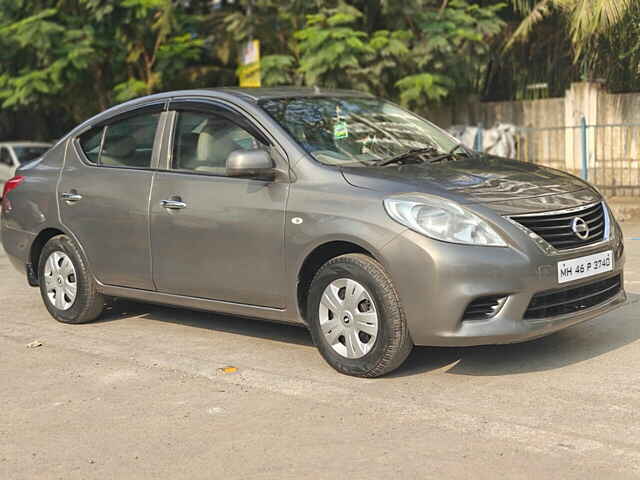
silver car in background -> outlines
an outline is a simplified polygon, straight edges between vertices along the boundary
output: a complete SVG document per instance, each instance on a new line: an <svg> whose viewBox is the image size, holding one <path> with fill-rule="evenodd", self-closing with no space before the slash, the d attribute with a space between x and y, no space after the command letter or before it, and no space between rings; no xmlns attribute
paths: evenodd
<svg viewBox="0 0 640 480"><path fill-rule="evenodd" d="M41 156L51 147L51 143L40 142L20 141L18 142L0 142L0 192L2 192L5 182L14 176L17 168L22 164L24 164Z"/></svg>
<svg viewBox="0 0 640 480"><path fill-rule="evenodd" d="M108 297L122 297L307 326L321 354L338 372L371 378L391 371L403 363L414 345L455 346L518 342L540 337L610 311L626 302L623 286L624 249L621 230L601 195L589 184L565 172L471 152L435 125L389 102L351 91L282 88L197 90L170 92L133 100L102 113L75 128L39 160L23 166L7 184L2 205L2 243L14 266L24 272L30 285L39 286L46 308L59 322L82 323L98 318Z"/></svg>

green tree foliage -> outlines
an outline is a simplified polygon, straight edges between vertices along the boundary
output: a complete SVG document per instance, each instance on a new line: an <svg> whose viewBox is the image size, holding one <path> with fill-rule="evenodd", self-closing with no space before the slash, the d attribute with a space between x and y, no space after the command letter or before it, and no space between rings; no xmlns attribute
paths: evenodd
<svg viewBox="0 0 640 480"><path fill-rule="evenodd" d="M490 40L500 32L505 24L497 15L506 4L500 3L484 7L462 0L450 0L445 8L423 10L414 16L412 30L414 38L411 47L411 58L421 71L399 80L397 84L401 91L401 98L405 104L427 105L423 99L439 100L444 98L452 92L456 94L477 92L481 88L489 56Z"/></svg>
<svg viewBox="0 0 640 480"><path fill-rule="evenodd" d="M175 11L172 0L60 0L56 2L38 2L23 0L0 0L0 100L3 108L37 107L44 108L55 106L64 108L75 122L114 103L162 89L183 72L189 63L198 61L204 42L187 31L188 19L184 13ZM53 8L38 8L53 4Z"/></svg>
<svg viewBox="0 0 640 480"><path fill-rule="evenodd" d="M614 27L624 20L636 3L632 0L513 0L516 10L524 14L524 18L509 40L508 47L514 42L526 38L531 31L545 18L553 14L559 14L566 17L568 29L577 55L579 55L594 37L607 33Z"/></svg>
<svg viewBox="0 0 640 480"><path fill-rule="evenodd" d="M306 85L325 85L329 87L349 87L356 81L363 57L374 52L373 48L369 45L367 33L355 28L356 22L361 19L362 13L354 7L342 2L335 8L322 9L319 13L307 16L306 26L295 33L295 38L300 42L299 47L301 54L299 70L304 76Z"/></svg>
<svg viewBox="0 0 640 480"><path fill-rule="evenodd" d="M372 22L371 1L359 6L356 2L324 2L316 13L305 16L304 27L293 33L294 42L288 45L288 55L279 57L279 63L273 63L268 56L263 64L265 84L277 84L284 79L308 85L350 88L369 91L378 95L398 99L401 103L420 108L459 93L473 91L479 84L486 64L490 39L500 31L504 24L498 15L504 4L500 3L484 7L461 0L451 0L446 3L418 0L399 8L395 2L381 2L377 4L377 15L392 22ZM281 76L274 73L277 68Z"/></svg>
<svg viewBox="0 0 640 480"><path fill-rule="evenodd" d="M350 88L369 91L419 108L478 87L490 39L504 26L498 16L502 3L483 7L469 0L408 0L402 3L385 0L241 0L221 3L222 8L213 9L209 0L0 0L0 103L3 109L64 112L65 123L71 124L120 101L166 89L235 84L240 46L251 37L260 39L263 56L261 66L264 85L301 85Z"/></svg>
<svg viewBox="0 0 640 480"><path fill-rule="evenodd" d="M640 91L640 1L631 6L624 17L607 32L598 34L592 38L590 47L584 49L581 57L585 65L585 70L590 73L591 77L597 79L605 79L607 86L610 90L619 92L626 91Z"/></svg>
<svg viewBox="0 0 640 480"><path fill-rule="evenodd" d="M250 37L261 40L263 85L299 85L348 88L368 91L420 110L433 104L480 93L485 98L513 99L531 82L549 82L558 91L587 72L589 77L603 77L618 89L639 86L640 45L639 2L632 0L513 0L419 0L223 0L215 3L210 0L0 0L0 126L8 114L54 119L51 136L64 133L64 129L97 112L127 99L163 90L237 84L239 50ZM509 38L513 38L509 51L501 49Z"/></svg>
<svg viewBox="0 0 640 480"><path fill-rule="evenodd" d="M640 38L638 34L638 20L640 12L640 2L632 0L513 0L515 12L523 16L517 27L508 38L504 58L514 64L519 62L519 56L535 50L544 50L551 40L554 47L548 50L547 63L551 68L542 68L537 72L543 74L542 81L552 80L556 94L568 86L568 81L604 79L609 87L618 91L639 88L638 74L640 70ZM570 72L562 83L551 70Z"/></svg>

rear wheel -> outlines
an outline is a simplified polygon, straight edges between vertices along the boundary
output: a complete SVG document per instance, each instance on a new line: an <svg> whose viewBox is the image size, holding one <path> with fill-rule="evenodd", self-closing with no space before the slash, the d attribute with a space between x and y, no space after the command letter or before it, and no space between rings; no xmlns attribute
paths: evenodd
<svg viewBox="0 0 640 480"><path fill-rule="evenodd" d="M86 323L96 319L103 311L105 299L97 290L95 282L79 249L73 241L66 235L60 235L50 239L44 246L40 256L38 267L38 275L41 294L46 307L50 314L59 322L74 324Z"/></svg>
<svg viewBox="0 0 640 480"><path fill-rule="evenodd" d="M338 371L349 375L365 377L377 377L390 372L402 364L413 348L400 300L389 276L379 263L364 254L349 254L334 258L321 267L312 281L309 292L307 317L314 342L327 362Z"/></svg>

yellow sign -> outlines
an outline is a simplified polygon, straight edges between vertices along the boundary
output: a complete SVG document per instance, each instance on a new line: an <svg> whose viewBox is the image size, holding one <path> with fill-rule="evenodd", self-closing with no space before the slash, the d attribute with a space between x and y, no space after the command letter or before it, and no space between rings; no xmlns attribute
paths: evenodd
<svg viewBox="0 0 640 480"><path fill-rule="evenodd" d="M246 43L242 51L238 72L240 87L261 87L260 57L260 44L259 40L251 40Z"/></svg>

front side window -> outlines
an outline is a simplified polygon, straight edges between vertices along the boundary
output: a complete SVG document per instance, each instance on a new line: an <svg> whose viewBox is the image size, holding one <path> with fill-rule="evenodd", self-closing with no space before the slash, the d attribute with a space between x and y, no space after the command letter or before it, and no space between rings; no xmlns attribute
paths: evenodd
<svg viewBox="0 0 640 480"><path fill-rule="evenodd" d="M126 118L106 126L102 148L99 158L99 164L105 166L135 168L150 168L151 164L154 140L157 126L161 112L146 113Z"/></svg>
<svg viewBox="0 0 640 480"><path fill-rule="evenodd" d="M227 119L215 115L191 112L179 112L174 135L174 143L172 159L172 169L191 172L218 175L226 175L226 161L230 153L236 150L247 150L264 148L264 145L244 129Z"/></svg>
<svg viewBox="0 0 640 480"><path fill-rule="evenodd" d="M262 108L294 137L297 142L318 161L332 165L374 165L393 157L415 149L427 149L437 153L447 153L456 146L456 140L441 129L418 116L387 102L373 98L349 97L315 97L303 97L264 99L259 103Z"/></svg>

